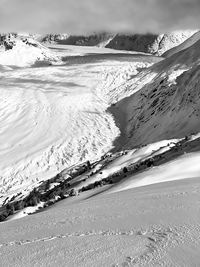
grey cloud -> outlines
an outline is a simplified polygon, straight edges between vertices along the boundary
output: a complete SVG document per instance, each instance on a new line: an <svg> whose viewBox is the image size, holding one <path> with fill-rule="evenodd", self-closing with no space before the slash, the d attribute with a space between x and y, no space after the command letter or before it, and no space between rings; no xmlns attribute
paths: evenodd
<svg viewBox="0 0 200 267"><path fill-rule="evenodd" d="M13 31L22 32L39 32L41 33L52 32L83 33L97 31L126 32L144 32L149 31L153 32L166 31L177 29L199 28L200 24L199 16L200 8L200 0L0 0L0 32L7 32Z"/></svg>

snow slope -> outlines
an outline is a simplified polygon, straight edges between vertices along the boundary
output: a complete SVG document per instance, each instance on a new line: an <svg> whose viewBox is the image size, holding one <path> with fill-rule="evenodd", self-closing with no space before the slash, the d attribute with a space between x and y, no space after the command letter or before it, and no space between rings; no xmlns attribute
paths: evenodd
<svg viewBox="0 0 200 267"><path fill-rule="evenodd" d="M199 52L200 40L192 46L154 65L147 70L145 70L136 77L138 83L135 83L135 78L129 81L127 86L132 89L133 95L119 102L116 106L112 108L113 114L118 118L123 136L121 143L127 148L134 147L138 145L150 143L165 139L178 138L183 137L188 134L195 133L200 131L199 115L199 94L200 56Z"/></svg>
<svg viewBox="0 0 200 267"><path fill-rule="evenodd" d="M17 220L0 224L1 239L0 244L0 266L19 266L23 267L34 266L85 266L189 266L194 267L200 265L199 255L200 251L200 230L199 219L200 183L198 178L138 188L112 194L86 194L76 198L71 198L58 203L46 211Z"/></svg>

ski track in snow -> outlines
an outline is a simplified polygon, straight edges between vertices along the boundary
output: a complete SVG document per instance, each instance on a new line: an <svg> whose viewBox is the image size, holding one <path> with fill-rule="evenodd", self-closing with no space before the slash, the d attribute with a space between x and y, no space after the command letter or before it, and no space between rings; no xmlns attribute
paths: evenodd
<svg viewBox="0 0 200 267"><path fill-rule="evenodd" d="M119 237L124 238L126 243L128 238L132 238L135 244L134 249L133 255L127 255L123 262L114 262L112 267L123 266L121 267L130 266L153 266L159 262L159 266L171 266L172 262L167 262L165 256L168 250L176 247L182 244L187 243L194 243L195 245L199 245L200 235L200 225L185 225L174 227L165 227L157 225L154 225L147 229L140 229L138 230L134 229L122 231L118 230L112 230L110 229L106 231L105 230L93 231L93 230L83 233L79 232L62 234L54 235L40 238L23 240L15 241L11 241L7 243L0 243L0 250L8 247L15 246L24 246L41 242L47 242L59 240L69 238L81 238L84 243L83 238L103 238L101 242L105 239L109 242L115 242L112 238Z"/></svg>
<svg viewBox="0 0 200 267"><path fill-rule="evenodd" d="M112 115L105 111L111 103L116 101L121 93L120 85L125 84L129 80L132 75L137 73L137 69L149 65L148 63L136 62L105 61L105 62L89 64L81 64L69 66L59 66L40 68L28 68L2 72L0 74L0 86L1 90L0 103L0 193L17 192L20 188L32 186L41 180L48 178L67 167L84 161L89 159L95 160L111 149L114 140L119 134L119 130L116 126ZM115 95L112 93L115 88Z"/></svg>

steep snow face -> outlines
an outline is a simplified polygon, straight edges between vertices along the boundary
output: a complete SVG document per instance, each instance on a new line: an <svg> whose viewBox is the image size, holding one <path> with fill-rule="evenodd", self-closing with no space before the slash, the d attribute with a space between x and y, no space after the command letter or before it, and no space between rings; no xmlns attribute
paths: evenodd
<svg viewBox="0 0 200 267"><path fill-rule="evenodd" d="M42 45L38 42L37 41L30 38L25 39L17 38L13 38L10 40L4 41L1 48L0 49L0 64L4 65L5 66L16 66L21 67L30 66L37 63L42 62L47 64L51 64L54 62L58 62L59 58L52 52L49 49Z"/></svg>
<svg viewBox="0 0 200 267"><path fill-rule="evenodd" d="M42 179L50 177L65 168L86 160L95 160L105 153L113 147L113 141L119 134L119 130L116 126L113 117L106 110L110 104L118 99L117 92L121 94L120 86L130 79L132 74L137 74L138 68L150 66L145 60L150 61L150 56L132 55L128 53L127 58L123 57L123 59L115 53L115 59L106 60L104 55L97 57L95 54L90 62L82 62L84 57L76 57L67 61L66 65L38 68L27 68L10 71L1 72L0 86L1 90L0 103L0 138L1 142L0 147L0 189L1 193L6 193L20 190L22 187L33 185ZM109 91L116 89L115 96L111 97Z"/></svg>
<svg viewBox="0 0 200 267"><path fill-rule="evenodd" d="M122 130L124 138L121 142L128 148L147 143L150 143L165 139L178 138L183 137L186 135L200 131L200 78L200 51L199 53L200 40L191 47L176 54L171 57L156 64L147 70L140 74L141 78L138 82L138 85L135 84L135 79L129 81L130 88L133 88L134 95L120 102L112 109L123 125ZM149 83L144 86L147 80Z"/></svg>

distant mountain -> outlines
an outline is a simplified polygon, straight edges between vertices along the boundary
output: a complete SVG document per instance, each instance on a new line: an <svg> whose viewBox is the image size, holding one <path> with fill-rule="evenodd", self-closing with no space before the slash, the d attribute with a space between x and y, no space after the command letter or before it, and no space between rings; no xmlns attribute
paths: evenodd
<svg viewBox="0 0 200 267"><path fill-rule="evenodd" d="M69 36L68 34L48 34L44 36L40 36L40 39L39 37L40 42L55 43L59 43L61 41L66 40L70 37Z"/></svg>
<svg viewBox="0 0 200 267"><path fill-rule="evenodd" d="M18 66L20 67L34 65L34 64L38 65L42 64L43 65L48 65L59 60L55 54L46 47L33 38L30 38L27 34L26 36L22 35L15 34L11 33L13 34L1 34L0 37L0 64L6 66Z"/></svg>
<svg viewBox="0 0 200 267"><path fill-rule="evenodd" d="M155 55L167 57L179 50L173 50L167 54L166 51L170 50L178 46L184 42L188 39L192 37L189 41L194 43L198 38L199 34L197 30L184 30L182 31L175 31L170 33L160 34L122 34L100 33L96 33L88 35L71 35L66 33L60 34L49 34L43 35L22 33L18 34L14 33L4 34L0 34L0 45L2 44L3 40L15 37L26 38L31 38L42 43L47 44L51 43L56 44L65 45L88 46L96 46L109 48L119 50L123 50L140 52L149 53ZM188 47L187 42L185 47Z"/></svg>
<svg viewBox="0 0 200 267"><path fill-rule="evenodd" d="M102 33L87 35L82 35L56 34L49 34L42 37L40 39L41 42L71 45L88 46L98 46L120 50L124 50L141 52L148 53L156 55L161 55L168 50L180 44L193 35L197 31L191 30L185 30L183 31L175 31L171 33L163 34L157 35L159 34L116 34Z"/></svg>
<svg viewBox="0 0 200 267"><path fill-rule="evenodd" d="M180 44L193 35L195 31L185 30L187 31L177 31L170 33L157 35L153 34L145 34L123 35L116 35L106 46L106 47L111 48L122 50L128 50L148 53L156 55L161 55L166 51Z"/></svg>
<svg viewBox="0 0 200 267"><path fill-rule="evenodd" d="M64 45L68 45L87 46L106 46L107 44L114 36L113 34L103 33L97 33L99 34L83 35L79 35L59 34L48 34L42 37L41 37L40 41L43 42L48 43L55 43Z"/></svg>
<svg viewBox="0 0 200 267"><path fill-rule="evenodd" d="M138 75L137 80L134 78L128 82L129 90L133 92L131 96L118 102L113 109L117 116L120 114L123 125L127 125L123 129L123 143L125 147L130 148L138 145L150 143L166 139L177 138L183 137L192 133L200 132L200 57L200 40L190 47L175 54L170 57L155 64L148 69L143 71Z"/></svg>

